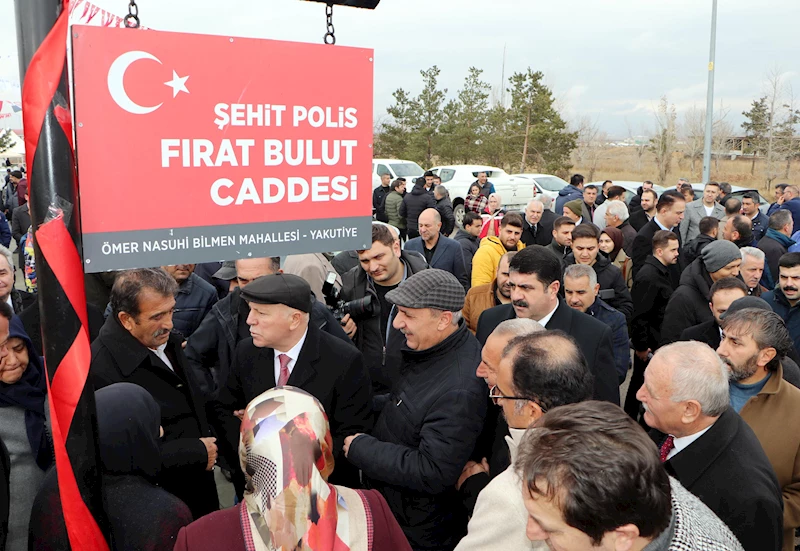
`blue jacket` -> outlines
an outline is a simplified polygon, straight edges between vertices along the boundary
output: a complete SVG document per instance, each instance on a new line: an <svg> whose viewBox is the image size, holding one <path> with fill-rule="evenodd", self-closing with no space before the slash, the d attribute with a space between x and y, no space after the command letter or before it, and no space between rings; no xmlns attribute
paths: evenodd
<svg viewBox="0 0 800 551"><path fill-rule="evenodd" d="M556 202L554 211L558 217L563 216L563 208L566 203L576 199L583 199L583 192L578 188L570 184L560 190Z"/></svg>
<svg viewBox="0 0 800 551"><path fill-rule="evenodd" d="M782 290L778 286L775 289L762 294L761 298L767 302L772 308L784 321L794 343L795 351L800 350L800 302L794 306L790 305Z"/></svg>
<svg viewBox="0 0 800 551"><path fill-rule="evenodd" d="M4 247L9 248L11 243L12 235L8 222L4 214L0 211L0 242ZM20 267L24 269L24 265ZM27 231L27 228L24 230Z"/></svg>
<svg viewBox="0 0 800 551"><path fill-rule="evenodd" d="M470 286L467 278L466 267L461 245L453 239L440 235L432 258L429 264L430 267L443 270L453 274L466 289ZM407 241L404 247L405 250L417 252L424 256L425 246L421 237L417 237Z"/></svg>
<svg viewBox="0 0 800 551"><path fill-rule="evenodd" d="M780 209L783 210L788 210L791 212L795 229L800 229L800 198L794 198L794 199L784 202Z"/></svg>
<svg viewBox="0 0 800 551"><path fill-rule="evenodd" d="M612 307L598 297L595 301L588 309L586 313L591 315L611 328L612 332L612 340L615 365L620 378L620 382L625 380L630 363L631 358L630 353L630 345L626 319L625 315Z"/></svg>

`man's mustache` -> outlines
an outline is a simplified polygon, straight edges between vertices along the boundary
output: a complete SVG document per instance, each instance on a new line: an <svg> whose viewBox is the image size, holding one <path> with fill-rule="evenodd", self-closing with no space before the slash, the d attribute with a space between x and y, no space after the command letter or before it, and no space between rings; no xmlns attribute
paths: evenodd
<svg viewBox="0 0 800 551"><path fill-rule="evenodd" d="M516 300L512 301L512 306L516 306L526 308L530 305L524 300Z"/></svg>

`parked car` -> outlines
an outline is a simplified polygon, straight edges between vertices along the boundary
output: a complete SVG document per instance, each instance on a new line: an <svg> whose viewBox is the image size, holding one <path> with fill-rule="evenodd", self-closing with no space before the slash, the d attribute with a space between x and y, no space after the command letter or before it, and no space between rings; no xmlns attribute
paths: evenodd
<svg viewBox="0 0 800 551"><path fill-rule="evenodd" d="M613 185L622 187L626 190L625 197L625 203L630 205L630 200L636 195L639 188L643 183L639 181L622 181L612 180ZM602 189L603 181L599 181L595 182L591 182L584 185L592 185L598 188L598 194ZM659 196L667 189L658 185L654 185L653 188Z"/></svg>
<svg viewBox="0 0 800 551"><path fill-rule="evenodd" d="M486 172L488 179L494 186L496 191L501 197L504 206L510 210L526 208L527 203L533 196L533 181L528 178L511 176L500 168L481 165L450 165L431 168L432 172L440 177L443 185L447 188L452 202L457 225L461 226L464 214L464 199L468 193L470 185L477 180L477 175L481 172Z"/></svg>
<svg viewBox="0 0 800 551"><path fill-rule="evenodd" d="M551 201L551 210L558 196L558 192L564 187L568 185L568 182L554 175L530 173L513 174L514 177L520 177L532 180L533 184L533 198L543 195L550 197Z"/></svg>
<svg viewBox="0 0 800 551"><path fill-rule="evenodd" d="M740 202L745 193L756 193L759 198L759 209L766 215L769 209L770 203L767 199L763 197L757 189L737 186L731 186L731 196L740 200ZM705 186L705 183L692 183L692 187L695 191L698 198L702 197L702 193Z"/></svg>
<svg viewBox="0 0 800 551"><path fill-rule="evenodd" d="M424 171L418 164L412 161L392 159L373 159L372 169L372 190L381 185L380 175L384 173L390 173L392 180L401 177L405 178L407 182L407 188L410 190L413 186L412 180L423 175Z"/></svg>

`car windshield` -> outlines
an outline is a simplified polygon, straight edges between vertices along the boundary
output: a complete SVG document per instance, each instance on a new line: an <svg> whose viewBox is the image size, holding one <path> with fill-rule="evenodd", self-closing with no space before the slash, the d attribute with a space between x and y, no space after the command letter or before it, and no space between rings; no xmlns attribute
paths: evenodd
<svg viewBox="0 0 800 551"><path fill-rule="evenodd" d="M389 164L397 177L403 177L418 176L422 175L424 171L418 164L411 162L407 163Z"/></svg>
<svg viewBox="0 0 800 551"><path fill-rule="evenodd" d="M567 182L557 177L552 176L550 177L536 177L535 180L544 190L551 191L559 191L563 188L569 184Z"/></svg>

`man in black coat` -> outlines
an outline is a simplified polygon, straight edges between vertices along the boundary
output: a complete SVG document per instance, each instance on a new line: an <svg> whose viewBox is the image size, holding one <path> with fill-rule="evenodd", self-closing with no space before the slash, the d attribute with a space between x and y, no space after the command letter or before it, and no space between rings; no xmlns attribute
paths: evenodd
<svg viewBox="0 0 800 551"><path fill-rule="evenodd" d="M406 336L401 379L392 387L391 399L382 410L371 435L356 435L345 440L346 457L361 470L368 487L381 491L413 549L452 550L466 533L467 518L455 485L475 446L483 426L487 403L487 390L484 381L476 375L481 353L480 346L458 314L463 307L465 295L463 288L453 275L438 269L428 269L411 276L398 288L387 293L387 297L399 310L393 323Z"/></svg>
<svg viewBox="0 0 800 551"><path fill-rule="evenodd" d="M685 329L680 334L679 341L696 341L704 343L715 350L719 347L721 340L721 321L722 317L735 300L748 296L748 289L742 281L734 277L728 277L719 280L712 285L710 291L710 309L714 318ZM770 307L765 301L761 301L765 306Z"/></svg>
<svg viewBox="0 0 800 551"><path fill-rule="evenodd" d="M661 449L661 457L667 472L702 501L730 528L746 551L781 551L783 536L783 497L775 473L755 433L729 405L728 370L719 357L705 343L681 342L664 347L655 354L646 371L646 384L638 393L645 406L644 420L651 427L662 433L663 437L653 434Z"/></svg>
<svg viewBox="0 0 800 551"><path fill-rule="evenodd" d="M435 208L438 212L441 218L442 227L441 232L445 237L450 237L454 231L456 226L455 218L451 202L449 198L447 189L443 185L439 184L434 187L434 198L436 202Z"/></svg>
<svg viewBox="0 0 800 551"><path fill-rule="evenodd" d="M534 319L549 329L560 329L575 338L595 378L594 398L619 405L619 386L614 359L611 329L605 324L584 313L573 310L559 296L561 273L561 263L557 257L544 247L536 245L526 248L516 254L510 264L510 279L512 304L498 306L484 311L479 318L476 336L481 345L502 321L516 317Z"/></svg>
<svg viewBox="0 0 800 551"><path fill-rule="evenodd" d="M675 232L660 230L653 237L653 254L647 257L638 277L633 283L632 292L634 311L631 323L631 341L634 352L633 363L633 371L624 404L625 412L636 420L639 416L640 404L636 397L636 393L643 382L644 372L650 356L659 346L661 341L661 329L667 305L675 288L669 274L669 267L677 263L679 256L679 238Z"/></svg>
<svg viewBox="0 0 800 551"><path fill-rule="evenodd" d="M406 194L400 206L399 212L400 216L406 219L408 234L409 239L419 236L418 225L418 219L420 214L428 208L436 208L436 202L432 193L428 193L425 187L425 178L418 178L411 192Z"/></svg>
<svg viewBox="0 0 800 551"><path fill-rule="evenodd" d="M162 442L162 467L159 483L168 491L185 502L195 519L218 509L219 504L212 470L216 462L217 448L206 417L204 401L200 386L181 349L182 338L172 333L172 312L178 287L174 279L161 268L132 270L118 275L111 292L112 314L108 317L92 347L90 374L96 389L120 382L137 384L149 392L160 406L164 436Z"/></svg>
<svg viewBox="0 0 800 551"><path fill-rule="evenodd" d="M239 419L235 412L244 408L251 400L270 388L288 385L303 389L320 401L330 421L336 467L330 479L332 483L358 487L358 473L342 456L342 445L346 436L371 430L373 425L372 406L372 388L360 351L308 323L313 301L309 284L300 277L290 274L275 274L261 277L248 284L240 296L251 308L247 320L252 337L241 341L237 346L233 366L225 386L210 407L212 421L219 435L222 453L229 465L234 468L237 493L241 496L243 481L238 461Z"/></svg>
<svg viewBox="0 0 800 551"><path fill-rule="evenodd" d="M235 270L238 287L215 304L189 339L185 347L185 351L189 364L202 384L203 390L208 400L215 398L221 387L226 384L236 348L239 342L250 337L250 330L246 321L250 310L246 302L241 299L241 291L252 281L263 276L281 273L279 257L238 259L235 264ZM313 303L310 318L310 324L350 345L353 344L329 309L315 299Z"/></svg>
<svg viewBox="0 0 800 551"><path fill-rule="evenodd" d="M395 240L387 225L372 223L372 243L369 249L357 253L363 264L347 272L342 278L341 298L347 302L369 298L371 306L365 314L352 319L349 314L343 318L344 329L362 353L370 375L376 400L376 411L380 411L384 405L380 401L386 397L393 385L399 378L402 359L400 351L405 342L403 334L392 326L392 319L397 309L387 301L386 295L404 280L428 267L423 257L411 251L401 251L399 241Z"/></svg>
<svg viewBox="0 0 800 551"><path fill-rule="evenodd" d="M666 230L673 231L678 236L679 246L682 246L679 229L679 224L683 218L686 204L682 196L678 192L667 191L660 197L656 206L656 215L643 227L639 230L632 246L633 277L635 281L638 272L644 264L647 257L652 254L653 238L656 232L660 230ZM670 274L676 286L680 283L680 269L677 264L670 268Z"/></svg>
<svg viewBox="0 0 800 551"><path fill-rule="evenodd" d="M537 199L532 199L527 205L523 219L523 232L520 240L527 246L535 244L545 246L549 245L553 239L553 227L554 221L560 217L550 210L545 208L543 202Z"/></svg>
<svg viewBox="0 0 800 551"><path fill-rule="evenodd" d="M611 263L609 259L599 254L599 242L601 231L593 224L587 223L576 226L572 233L572 252L565 257L563 263L564 268L576 264L584 264L592 267L596 274L597 282L600 286L600 297L612 307L623 314L628 322L631 318L634 307L630 292L619 268Z"/></svg>
<svg viewBox="0 0 800 551"><path fill-rule="evenodd" d="M779 284L779 262L782 255L787 253L789 247L795 243L791 238L793 230L793 224L791 212L786 210L778 210L769 217L769 226L764 236L758 243L758 248L764 252L766 259L761 282L768 290L774 289Z"/></svg>
<svg viewBox="0 0 800 551"><path fill-rule="evenodd" d="M677 341L684 329L712 319L713 315L707 306L710 301L710 291L713 284L717 281L727 277L738 277L741 263L741 253L734 243L724 240L718 240L704 247L702 254L682 273L680 283L672 295L665 311L661 332L661 345Z"/></svg>

